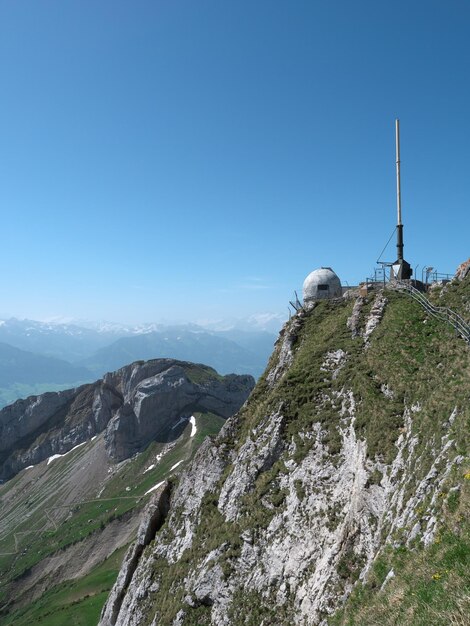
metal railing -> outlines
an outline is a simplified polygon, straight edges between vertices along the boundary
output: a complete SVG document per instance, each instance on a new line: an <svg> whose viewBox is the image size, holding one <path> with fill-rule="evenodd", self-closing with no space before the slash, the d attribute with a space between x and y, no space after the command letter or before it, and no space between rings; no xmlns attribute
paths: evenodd
<svg viewBox="0 0 470 626"><path fill-rule="evenodd" d="M470 325L459 315L451 309L447 307L438 307L434 305L419 291L409 283L405 281L393 280L388 283L388 287L398 291L407 293L409 295L422 306L424 310L432 316L451 325L455 329L456 333L460 336L470 345Z"/></svg>

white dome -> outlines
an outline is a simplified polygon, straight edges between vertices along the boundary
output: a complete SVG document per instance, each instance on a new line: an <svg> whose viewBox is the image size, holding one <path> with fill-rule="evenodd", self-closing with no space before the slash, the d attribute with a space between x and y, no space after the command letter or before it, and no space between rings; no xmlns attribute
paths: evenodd
<svg viewBox="0 0 470 626"><path fill-rule="evenodd" d="M342 289L340 279L331 268L325 267L312 271L306 278L303 284L303 296L304 302L315 300L337 298L342 296Z"/></svg>

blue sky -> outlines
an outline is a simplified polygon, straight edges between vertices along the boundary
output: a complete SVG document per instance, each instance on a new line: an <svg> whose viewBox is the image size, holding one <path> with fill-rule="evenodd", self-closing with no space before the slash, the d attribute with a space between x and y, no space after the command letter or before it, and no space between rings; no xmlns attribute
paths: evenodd
<svg viewBox="0 0 470 626"><path fill-rule="evenodd" d="M432 265L448 273L470 255L470 4L464 0L435 1L265 0L23 0L0 0L0 108L1 314L40 319L59 316L132 322L213 319L267 312L287 312L287 303L312 268L331 265L343 280L354 284L369 275L395 224L395 172L394 119L401 119L403 216L405 227L405 257L414 266Z"/></svg>

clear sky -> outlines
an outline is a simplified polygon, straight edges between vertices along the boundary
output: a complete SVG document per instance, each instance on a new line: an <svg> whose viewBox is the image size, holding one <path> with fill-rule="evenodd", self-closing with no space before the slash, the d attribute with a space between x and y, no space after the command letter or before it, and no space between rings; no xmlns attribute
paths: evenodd
<svg viewBox="0 0 470 626"><path fill-rule="evenodd" d="M213 319L267 312L287 312L287 302L309 272L322 264L333 267L342 280L353 284L369 275L396 222L394 119L400 117L405 258L414 266L431 265L446 273L470 256L470 3L466 0L355 0L0 0L0 200L1 222L0 271L0 313L36 319L60 316L130 322ZM393 244L385 257L396 257Z"/></svg>

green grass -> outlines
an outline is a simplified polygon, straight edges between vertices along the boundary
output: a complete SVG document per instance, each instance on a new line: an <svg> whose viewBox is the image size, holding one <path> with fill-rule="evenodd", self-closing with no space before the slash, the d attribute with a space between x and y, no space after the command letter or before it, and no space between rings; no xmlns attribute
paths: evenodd
<svg viewBox="0 0 470 626"><path fill-rule="evenodd" d="M193 449L198 449L200 445L207 436L216 436L225 423L225 419L211 413L194 413L197 421L197 431L192 441Z"/></svg>
<svg viewBox="0 0 470 626"><path fill-rule="evenodd" d="M81 541L93 533L99 532L113 519L121 517L135 506L142 507L144 503L136 499L121 499L116 497L112 500L102 500L98 502L78 502L65 506L61 506L62 495L60 487L45 500L42 493L26 492L18 495L17 507L19 511L38 505L38 511L18 524L0 543L0 552L13 552L14 554L0 556L0 570L2 574L1 591L10 582L21 576L46 557ZM60 477L73 469L74 463L79 462L85 450L84 446L52 464L48 470L51 482L59 479L58 485L60 485ZM14 487L20 477L19 475L1 487L0 494L4 495ZM62 522L58 521L58 529L54 529L48 516L47 512L55 518L58 511L62 516ZM19 550L15 554L15 543Z"/></svg>
<svg viewBox="0 0 470 626"><path fill-rule="evenodd" d="M463 281L453 281L442 287L435 288L430 290L427 295L434 305L439 306L449 307L470 323L470 275L469 273Z"/></svg>
<svg viewBox="0 0 470 626"><path fill-rule="evenodd" d="M14 580L22 575L46 557L63 550L69 546L81 541L93 533L98 532L114 519L122 517L128 511L136 507L136 500L122 500L117 499L100 502L87 502L74 505L71 509L72 516L61 524L57 530L42 531L38 529L34 532L25 532L20 538L18 553L1 558L0 563L3 572L2 583ZM14 549L14 543L10 540L8 547ZM22 527L27 528L27 523Z"/></svg>
<svg viewBox="0 0 470 626"><path fill-rule="evenodd" d="M292 618L290 612L291 606L288 604L281 606L277 606L274 598L276 591L271 592L271 597L266 597L260 593L243 589L238 589L234 595L234 601L230 611L231 626L258 626L262 624L281 626L292 626Z"/></svg>
<svg viewBox="0 0 470 626"><path fill-rule="evenodd" d="M7 616L0 616L0 625L5 626L31 626L31 624L40 624L44 626L89 626L97 624L100 613L119 570L122 559L127 548L125 547L116 551L106 560L81 579L68 581L58 585L37 599Z"/></svg>
<svg viewBox="0 0 470 626"><path fill-rule="evenodd" d="M216 370L208 366L197 364L188 363L184 365L184 369L187 376L190 381L196 384L203 385L210 382L215 381L219 381L223 379L223 376L219 375Z"/></svg>

